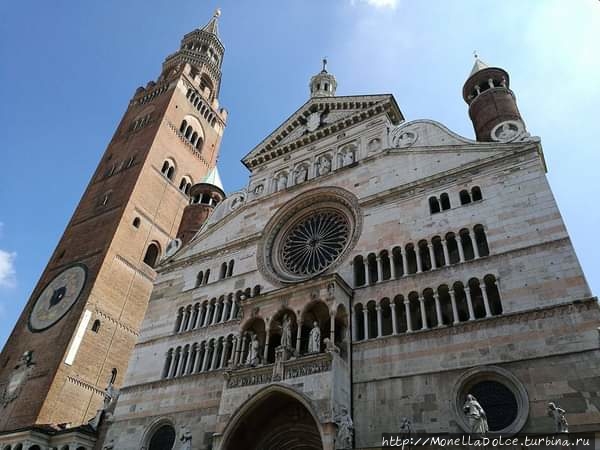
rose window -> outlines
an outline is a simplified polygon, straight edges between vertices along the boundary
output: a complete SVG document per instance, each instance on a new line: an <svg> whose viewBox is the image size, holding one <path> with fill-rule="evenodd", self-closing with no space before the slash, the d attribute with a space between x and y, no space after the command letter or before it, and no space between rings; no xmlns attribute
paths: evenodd
<svg viewBox="0 0 600 450"><path fill-rule="evenodd" d="M284 268L291 273L302 276L316 274L326 269L344 250L349 239L350 231L349 223L345 216L334 210L321 211L304 218L291 227L282 239L281 262Z"/></svg>
<svg viewBox="0 0 600 450"><path fill-rule="evenodd" d="M284 206L275 214L264 228L262 242L258 245L257 258L258 268L265 276L275 283L291 283L303 281L332 270L342 263L359 238L362 226L362 218L356 197L347 191L336 187L328 187L310 190L298 196Z"/></svg>

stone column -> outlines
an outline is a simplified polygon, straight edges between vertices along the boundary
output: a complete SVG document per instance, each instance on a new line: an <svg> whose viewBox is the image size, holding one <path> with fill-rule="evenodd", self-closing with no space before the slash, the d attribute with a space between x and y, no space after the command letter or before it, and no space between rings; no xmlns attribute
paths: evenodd
<svg viewBox="0 0 600 450"><path fill-rule="evenodd" d="M228 303L227 299L224 299L222 308L220 321L221 323L226 321L228 316L227 314L228 312Z"/></svg>
<svg viewBox="0 0 600 450"><path fill-rule="evenodd" d="M178 355L176 352L174 352L169 373L168 378L173 378L177 375L176 374L177 367L181 361L181 354ZM176 360L178 364L175 364Z"/></svg>
<svg viewBox="0 0 600 450"><path fill-rule="evenodd" d="M263 363L266 363L268 354L268 350L270 338L270 334L267 329L265 344L263 351Z"/></svg>
<svg viewBox="0 0 600 450"><path fill-rule="evenodd" d="M441 306L440 302L439 295L436 291L434 294L434 299L435 303L437 320L438 324L438 327L441 327L443 324Z"/></svg>
<svg viewBox="0 0 600 450"><path fill-rule="evenodd" d="M201 368L205 355L206 349L204 349L204 353L202 353L202 348L203 347L199 346L197 352L197 354L195 364L193 370L192 368L193 373L197 373L200 372Z"/></svg>
<svg viewBox="0 0 600 450"><path fill-rule="evenodd" d="M456 301L454 289L450 289L449 292L452 307L453 315L453 321L454 325L459 323L459 318Z"/></svg>
<svg viewBox="0 0 600 450"><path fill-rule="evenodd" d="M480 258L479 250L477 244L475 235L474 234L472 241L472 245L474 254L474 258L476 259Z"/></svg>
<svg viewBox="0 0 600 450"><path fill-rule="evenodd" d="M420 252L420 248L417 246L415 249L416 260L417 266L417 273L421 273L422 271L422 264Z"/></svg>
<svg viewBox="0 0 600 450"><path fill-rule="evenodd" d="M408 298L404 300L404 304L406 317L407 325L407 332L409 332L413 331L412 326L411 316L410 307L410 302L409 302Z"/></svg>
<svg viewBox="0 0 600 450"><path fill-rule="evenodd" d="M423 329L427 329L429 328L427 322L424 298L420 293L419 298L421 316L423 327Z"/></svg>
<svg viewBox="0 0 600 450"><path fill-rule="evenodd" d="M401 249L401 253L403 268L403 276L407 276L408 274L408 270L407 265L408 267L406 250L407 249L403 248Z"/></svg>
<svg viewBox="0 0 600 450"><path fill-rule="evenodd" d="M220 363L220 368L224 368L226 354L230 344L231 343L226 340L223 341L223 346Z"/></svg>
<svg viewBox="0 0 600 450"><path fill-rule="evenodd" d="M448 266L450 265L450 259L449 252L447 244L447 241L444 239L441 240L442 245L444 258L445 262L445 265Z"/></svg>
<svg viewBox="0 0 600 450"><path fill-rule="evenodd" d="M298 323L297 326L296 346L296 355L298 356L300 355L301 345L301 323Z"/></svg>
<svg viewBox="0 0 600 450"><path fill-rule="evenodd" d="M368 260L364 259L363 258L363 263L364 275L365 285L367 285L369 284L370 274L369 276Z"/></svg>
<svg viewBox="0 0 600 450"><path fill-rule="evenodd" d="M489 317L493 314L491 314L491 309L489 303L489 299L487 293L485 283L482 288L482 286L480 286L480 288L482 295L485 309L486 317Z"/></svg>
<svg viewBox="0 0 600 450"><path fill-rule="evenodd" d="M475 316L472 301L470 289L467 285L464 289L464 290L466 297L469 314L469 320L474 320Z"/></svg>
<svg viewBox="0 0 600 450"><path fill-rule="evenodd" d="M433 245L430 241L427 245L428 247L431 265L431 268L432 270L437 269L437 265L434 252Z"/></svg>
<svg viewBox="0 0 600 450"><path fill-rule="evenodd" d="M369 337L369 333L368 314L368 309L366 305L365 305L363 309L363 313L364 333L364 340L367 340Z"/></svg>
<svg viewBox="0 0 600 450"><path fill-rule="evenodd" d="M457 236L456 241L459 254L459 259L461 263L464 263L465 262L464 251L462 240L460 236Z"/></svg>
<svg viewBox="0 0 600 450"><path fill-rule="evenodd" d="M381 307L378 303L376 306L377 320L377 337L381 337L382 335L382 312Z"/></svg>
<svg viewBox="0 0 600 450"><path fill-rule="evenodd" d="M393 330L392 330L394 335L398 334L397 320L396 313L396 305L394 301L391 301L390 304L392 319L392 324Z"/></svg>
<svg viewBox="0 0 600 450"><path fill-rule="evenodd" d="M396 268L394 258L393 251L389 251L390 270L391 278L392 279L396 279L397 277Z"/></svg>
<svg viewBox="0 0 600 450"><path fill-rule="evenodd" d="M383 268L381 256L377 256L376 258L377 262L378 276L378 282L382 282L383 280Z"/></svg>
<svg viewBox="0 0 600 450"><path fill-rule="evenodd" d="M217 301L215 304L213 316L211 321L211 325L215 324L217 323L221 312L220 303Z"/></svg>
<svg viewBox="0 0 600 450"><path fill-rule="evenodd" d="M210 363L209 358L210 346L208 342L207 343L205 347L205 353L203 359L203 363L201 371L205 373L208 369L209 363Z"/></svg>
<svg viewBox="0 0 600 450"><path fill-rule="evenodd" d="M228 366L232 366L235 364L235 360L237 352L238 346L238 341L237 337L233 337L233 342L232 344L233 346L230 358L228 362Z"/></svg>
<svg viewBox="0 0 600 450"><path fill-rule="evenodd" d="M215 370L216 368L217 359L218 353L219 344L218 341L215 341L214 347L211 364L210 366L211 370Z"/></svg>
<svg viewBox="0 0 600 450"><path fill-rule="evenodd" d="M330 311L330 341L333 345L335 342L335 311Z"/></svg>
<svg viewBox="0 0 600 450"><path fill-rule="evenodd" d="M237 305L234 298L232 298L231 301L231 306L229 314L229 320L233 320L235 317L235 312L237 308Z"/></svg>
<svg viewBox="0 0 600 450"><path fill-rule="evenodd" d="M208 326L208 322L209 320L212 307L212 304L209 302L207 305L204 320L202 325L203 327Z"/></svg>
<svg viewBox="0 0 600 450"><path fill-rule="evenodd" d="M174 359L174 351L171 355L171 360L170 358L169 364L165 371L164 371L166 374L165 378L169 378L171 372ZM167 359L168 357L168 352L167 354Z"/></svg>

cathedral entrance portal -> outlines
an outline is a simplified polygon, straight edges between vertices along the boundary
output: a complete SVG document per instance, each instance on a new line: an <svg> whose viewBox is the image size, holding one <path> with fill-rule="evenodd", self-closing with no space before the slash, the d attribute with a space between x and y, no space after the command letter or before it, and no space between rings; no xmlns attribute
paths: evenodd
<svg viewBox="0 0 600 450"><path fill-rule="evenodd" d="M301 401L278 389L258 396L243 407L235 421L229 425L229 429L225 434L221 450L237 450L241 449L250 450L322 450L323 446L319 427L310 411Z"/></svg>

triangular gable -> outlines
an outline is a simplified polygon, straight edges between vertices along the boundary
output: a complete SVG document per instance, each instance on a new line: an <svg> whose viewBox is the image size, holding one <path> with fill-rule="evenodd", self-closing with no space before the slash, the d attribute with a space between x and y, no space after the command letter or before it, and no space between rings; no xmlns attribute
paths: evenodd
<svg viewBox="0 0 600 450"><path fill-rule="evenodd" d="M312 98L301 107L241 160L250 170L288 152L317 140L383 112L387 114L394 125L402 122L404 118L395 100L391 94L376 95L329 97L320 97Z"/></svg>

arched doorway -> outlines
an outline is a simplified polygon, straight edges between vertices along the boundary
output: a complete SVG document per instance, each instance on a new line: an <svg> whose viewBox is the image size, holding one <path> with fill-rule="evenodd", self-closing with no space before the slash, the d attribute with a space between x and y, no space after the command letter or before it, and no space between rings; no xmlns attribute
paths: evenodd
<svg viewBox="0 0 600 450"><path fill-rule="evenodd" d="M322 450L323 446L319 427L315 419L302 398L288 388L277 386L258 393L243 406L234 417L225 432L221 450L282 450Z"/></svg>

